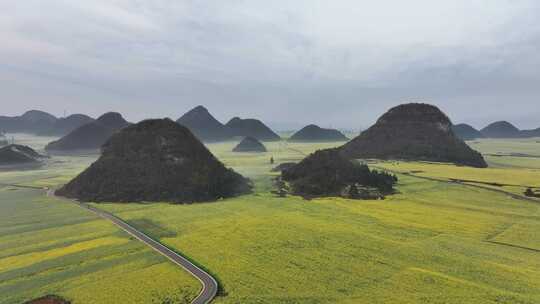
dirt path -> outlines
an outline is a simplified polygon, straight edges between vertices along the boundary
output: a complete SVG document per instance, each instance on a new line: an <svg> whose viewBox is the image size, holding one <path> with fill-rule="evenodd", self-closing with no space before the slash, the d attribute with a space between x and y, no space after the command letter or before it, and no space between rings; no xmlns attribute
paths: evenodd
<svg viewBox="0 0 540 304"><path fill-rule="evenodd" d="M426 180L445 183L463 185L463 186L472 187L499 193L504 194L514 199L527 201L536 203L540 203L540 200L539 200L510 192L500 189L496 189L491 187L474 184L466 183L475 181L471 181L463 180L465 181L454 179L445 179L429 177L422 176L407 172L402 172L385 168L386 167L373 166L369 166L377 169L387 171L396 174L400 174Z"/></svg>

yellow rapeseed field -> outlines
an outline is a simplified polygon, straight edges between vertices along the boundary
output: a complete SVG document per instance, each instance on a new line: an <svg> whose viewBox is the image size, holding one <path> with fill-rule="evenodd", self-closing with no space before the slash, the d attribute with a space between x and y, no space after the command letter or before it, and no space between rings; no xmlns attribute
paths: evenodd
<svg viewBox="0 0 540 304"><path fill-rule="evenodd" d="M336 198L324 198L308 201L296 196L278 198L271 194L273 174L269 160L272 155L276 162L297 161L317 149L333 147L340 143L316 144L267 143L268 153L230 153L236 142L208 145L219 159L254 181L255 189L253 194L211 203L184 205L174 205L166 202L151 204L93 204L113 213L201 264L218 279L222 289L215 303L451 303L540 304L540 239L537 232L540 227L540 204L511 198L504 194L457 184L426 180L399 173L398 192L384 200L358 201ZM79 303L187 303L198 292L199 284L185 273L107 223L68 203L44 197L41 190L12 190L5 186L0 193L0 260L13 259L13 264L24 265L9 270L0 268L0 294L9 294L0 303L14 303L46 293L57 293ZM518 192L525 186L538 186L540 176L534 163L530 166L521 158L496 156L497 164L488 159L492 168L474 169L441 164L381 162L376 165L396 171L443 179L455 178L517 185L502 188ZM10 173L0 173L0 181L14 180L29 186L55 185L64 182L82 170L92 158L64 157L63 163L53 164L51 170ZM497 143L505 153L532 153L534 143L521 143L511 150L512 145L499 141L484 144L489 153L497 153ZM29 257L35 257L33 265L28 263ZM65 254L56 259L63 249Z"/></svg>

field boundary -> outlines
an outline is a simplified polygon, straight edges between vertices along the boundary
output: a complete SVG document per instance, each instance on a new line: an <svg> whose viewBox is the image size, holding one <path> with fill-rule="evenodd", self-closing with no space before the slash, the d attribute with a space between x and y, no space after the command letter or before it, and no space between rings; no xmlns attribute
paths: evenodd
<svg viewBox="0 0 540 304"><path fill-rule="evenodd" d="M528 247L507 243L491 240L486 240L486 242L498 245L501 245L516 248L531 251L538 253L540 253L540 250L538 249Z"/></svg>
<svg viewBox="0 0 540 304"><path fill-rule="evenodd" d="M426 180L445 183L462 185L465 186L481 189L490 191L495 192L509 196L514 199L527 201L536 203L540 203L540 200L538 200L499 189L496 189L485 186L475 184L471 184L461 180L457 179L445 179L430 177L416 175L412 173L408 172L403 172L389 169L384 167L376 166L370 166L379 170L383 170L394 173ZM472 183L473 181L467 181Z"/></svg>
<svg viewBox="0 0 540 304"><path fill-rule="evenodd" d="M444 183L453 184L477 188L502 194L506 195L514 199L527 201L535 203L540 203L540 201L524 196L509 192L499 189L494 189L486 186L471 184L469 184L461 180L455 179L448 179L448 180L430 177L420 176L407 172L402 172L381 167L377 166L372 166L377 169L384 170L397 174L401 174L412 177L436 182L440 182ZM501 232L499 232L494 235L488 236L488 238L484 240L485 242L497 245L506 246L519 249L540 253L540 250L528 247L501 242L493 240L496 236L501 234L516 223L510 223L512 224Z"/></svg>
<svg viewBox="0 0 540 304"><path fill-rule="evenodd" d="M26 189L41 190L47 190L46 188L42 187L34 186L30 186L14 184L10 184L0 183L0 187L9 187L22 188Z"/></svg>

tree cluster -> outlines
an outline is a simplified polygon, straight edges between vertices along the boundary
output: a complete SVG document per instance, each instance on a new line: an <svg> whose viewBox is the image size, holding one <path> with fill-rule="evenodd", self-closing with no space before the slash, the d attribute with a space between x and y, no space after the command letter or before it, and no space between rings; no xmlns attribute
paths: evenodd
<svg viewBox="0 0 540 304"><path fill-rule="evenodd" d="M525 192L524 193L525 196L530 197L539 197L540 199L540 193L533 191L533 189L531 188L527 188Z"/></svg>
<svg viewBox="0 0 540 304"><path fill-rule="evenodd" d="M385 194L393 192L393 187L397 181L397 176L384 172L380 172L376 170L370 170L367 165L358 163L345 158L335 149L329 149L325 150L320 150L310 155L296 165L283 171L282 178L290 183L294 193L307 196L325 196L340 195L345 187L352 185L357 185L374 188Z"/></svg>

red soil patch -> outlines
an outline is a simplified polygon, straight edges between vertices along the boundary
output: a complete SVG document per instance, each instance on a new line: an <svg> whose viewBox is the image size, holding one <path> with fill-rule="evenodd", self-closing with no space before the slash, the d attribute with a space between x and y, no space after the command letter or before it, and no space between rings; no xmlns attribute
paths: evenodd
<svg viewBox="0 0 540 304"><path fill-rule="evenodd" d="M25 304L68 304L72 303L68 301L57 296L52 295L48 295L46 296L29 301L24 303Z"/></svg>

